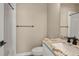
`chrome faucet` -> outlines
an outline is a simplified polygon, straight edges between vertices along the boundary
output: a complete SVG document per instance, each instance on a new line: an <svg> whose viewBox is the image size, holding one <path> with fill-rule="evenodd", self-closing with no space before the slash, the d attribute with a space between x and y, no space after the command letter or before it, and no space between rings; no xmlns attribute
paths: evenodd
<svg viewBox="0 0 79 59"><path fill-rule="evenodd" d="M69 40L67 40L68 43L72 42L70 40L72 39L73 40L72 44L75 45L77 45L77 40L78 40L75 36L73 37L65 37Z"/></svg>

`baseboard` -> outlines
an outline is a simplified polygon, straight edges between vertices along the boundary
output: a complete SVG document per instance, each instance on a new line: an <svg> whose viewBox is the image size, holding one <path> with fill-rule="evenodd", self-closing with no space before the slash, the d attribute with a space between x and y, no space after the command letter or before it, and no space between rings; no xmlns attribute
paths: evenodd
<svg viewBox="0 0 79 59"><path fill-rule="evenodd" d="M28 56L32 55L32 52L26 52L22 53L17 53L16 56Z"/></svg>

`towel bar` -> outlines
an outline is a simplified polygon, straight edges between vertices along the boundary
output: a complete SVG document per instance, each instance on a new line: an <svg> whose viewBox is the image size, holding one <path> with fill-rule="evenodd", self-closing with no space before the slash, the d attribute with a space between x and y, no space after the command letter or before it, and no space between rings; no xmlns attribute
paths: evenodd
<svg viewBox="0 0 79 59"><path fill-rule="evenodd" d="M18 25L15 27L34 27L34 25L30 25L32 26L28 25L26 26L24 25Z"/></svg>

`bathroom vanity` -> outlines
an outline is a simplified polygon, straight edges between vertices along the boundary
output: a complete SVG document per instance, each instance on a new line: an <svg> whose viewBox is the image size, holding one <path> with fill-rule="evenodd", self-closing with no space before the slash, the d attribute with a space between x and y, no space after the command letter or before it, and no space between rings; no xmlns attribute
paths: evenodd
<svg viewBox="0 0 79 59"><path fill-rule="evenodd" d="M79 56L79 48L77 46L79 45L73 45L67 42L66 40L58 38L56 39L51 39L46 38L42 41L43 45L43 49L44 47L43 51L44 49L43 54L45 56Z"/></svg>

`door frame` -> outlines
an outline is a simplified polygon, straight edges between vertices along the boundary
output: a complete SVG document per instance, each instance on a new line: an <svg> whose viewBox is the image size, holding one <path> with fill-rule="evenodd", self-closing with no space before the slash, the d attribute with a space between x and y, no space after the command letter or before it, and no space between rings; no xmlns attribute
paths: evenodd
<svg viewBox="0 0 79 59"><path fill-rule="evenodd" d="M15 57L16 53L16 3L11 3L9 4L13 5L14 11L13 19L14 17L13 22L13 50L14 54L13 54Z"/></svg>
<svg viewBox="0 0 79 59"><path fill-rule="evenodd" d="M10 4L14 4L14 14L13 25L13 45L14 55L16 55L16 3L12 3Z"/></svg>
<svg viewBox="0 0 79 59"><path fill-rule="evenodd" d="M13 10L13 13L12 18L13 16L12 21L12 44L13 42L12 47L11 54L8 54L13 56L16 55L16 3L8 3L6 4L10 6L9 7ZM12 9L13 6L14 9ZM4 2L4 4L5 4L5 3ZM4 20L5 20L5 19L4 18ZM5 36L4 35L4 37L5 37Z"/></svg>
<svg viewBox="0 0 79 59"><path fill-rule="evenodd" d="M0 12L0 42L4 40L4 4L2 3L0 3L0 9L1 7ZM4 46L0 46L0 56L3 56L4 54Z"/></svg>

